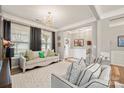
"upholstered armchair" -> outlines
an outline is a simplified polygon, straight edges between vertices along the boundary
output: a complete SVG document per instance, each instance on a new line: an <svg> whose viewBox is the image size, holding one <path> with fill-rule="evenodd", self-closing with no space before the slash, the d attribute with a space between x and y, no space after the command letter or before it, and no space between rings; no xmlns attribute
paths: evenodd
<svg viewBox="0 0 124 93"><path fill-rule="evenodd" d="M66 77L63 75L64 76L60 76L53 74L51 74L51 87L54 88L108 88L109 86L110 75L111 71L111 67L107 65L103 65L105 66L102 66L102 71L98 79L93 79L86 83L82 86L80 86L80 87L71 83L63 77Z"/></svg>

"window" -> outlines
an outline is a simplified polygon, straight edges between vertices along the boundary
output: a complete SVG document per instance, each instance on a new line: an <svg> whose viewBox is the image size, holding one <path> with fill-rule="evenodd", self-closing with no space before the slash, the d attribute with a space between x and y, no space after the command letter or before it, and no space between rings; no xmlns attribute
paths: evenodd
<svg viewBox="0 0 124 93"><path fill-rule="evenodd" d="M11 25L11 41L14 42L14 54L15 56L19 56L20 54L26 52L24 51L29 50L29 45L30 41L29 43L30 39L30 27L25 26L13 23Z"/></svg>
<svg viewBox="0 0 124 93"><path fill-rule="evenodd" d="M43 30L41 34L42 36L41 35L42 40L41 49L45 51L46 50L48 49L52 49L52 32L45 31Z"/></svg>

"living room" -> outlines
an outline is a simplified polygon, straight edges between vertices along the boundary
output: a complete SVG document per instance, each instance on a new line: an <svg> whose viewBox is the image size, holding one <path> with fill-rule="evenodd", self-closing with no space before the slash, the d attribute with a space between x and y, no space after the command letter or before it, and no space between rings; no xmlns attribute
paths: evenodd
<svg viewBox="0 0 124 93"><path fill-rule="evenodd" d="M124 6L122 5L104 5L106 6L100 5L0 5L1 13L0 20L1 24L0 39L1 37L0 48L1 53L0 56L0 70L1 74L0 81L1 87L22 88L58 88L56 87L63 88L97 88L124 87L124 74L123 76L124 67L123 58L124 54L123 49L124 51L124 30L123 32L124 26L124 10L123 12ZM92 76L94 78L90 81L85 79L87 78L84 74L84 79L85 80L81 79L83 75L79 74L80 69L84 73L84 69L86 70L90 67L92 68L89 74L91 74L90 80ZM74 66L70 64L75 64L74 73L73 69L69 77L73 79L69 81L62 77L62 75L68 74L70 67ZM6 80L5 76L5 65L7 65L6 69L10 68L8 71L10 79ZM96 71L100 73L97 75L97 79L91 72L95 73ZM101 68L101 72L96 70ZM6 81L10 83L4 84ZM78 67L76 62L79 62ZM80 79L75 81L75 78ZM74 74L71 76L72 72ZM105 69L104 72L102 69ZM6 61L8 62L1 62Z"/></svg>

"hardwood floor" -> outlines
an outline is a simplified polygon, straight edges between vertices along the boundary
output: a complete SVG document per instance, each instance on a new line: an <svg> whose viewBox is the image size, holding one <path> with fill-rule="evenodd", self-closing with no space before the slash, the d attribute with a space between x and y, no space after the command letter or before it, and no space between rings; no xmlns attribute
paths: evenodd
<svg viewBox="0 0 124 93"><path fill-rule="evenodd" d="M15 69L11 69L11 75L14 75L22 72L23 71L19 68L13 68Z"/></svg>
<svg viewBox="0 0 124 93"><path fill-rule="evenodd" d="M112 88L116 87L115 86L114 82L118 82L122 84L124 84L124 67L116 65L111 65L111 69L112 69L111 73L111 77L110 86Z"/></svg>

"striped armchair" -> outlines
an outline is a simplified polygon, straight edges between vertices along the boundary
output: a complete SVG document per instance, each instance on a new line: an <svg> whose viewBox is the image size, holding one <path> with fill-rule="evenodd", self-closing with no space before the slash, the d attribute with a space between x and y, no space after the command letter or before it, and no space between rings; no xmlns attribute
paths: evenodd
<svg viewBox="0 0 124 93"><path fill-rule="evenodd" d="M93 79L83 85L79 87L79 86L73 84L64 78L64 76L60 76L53 74L51 74L51 87L54 88L109 88L110 72L111 74L111 67L107 65L103 65L102 67L102 71L98 79Z"/></svg>

